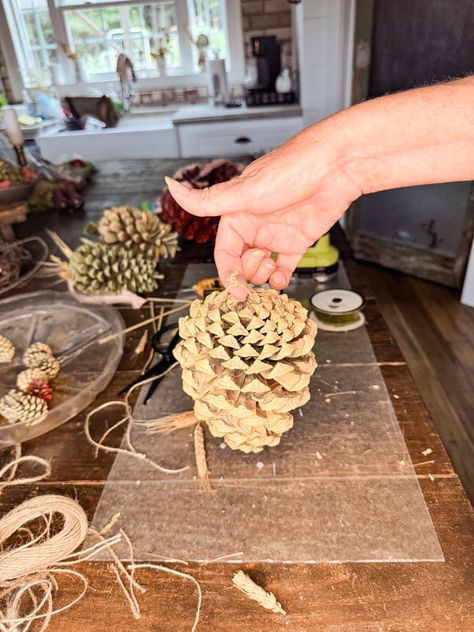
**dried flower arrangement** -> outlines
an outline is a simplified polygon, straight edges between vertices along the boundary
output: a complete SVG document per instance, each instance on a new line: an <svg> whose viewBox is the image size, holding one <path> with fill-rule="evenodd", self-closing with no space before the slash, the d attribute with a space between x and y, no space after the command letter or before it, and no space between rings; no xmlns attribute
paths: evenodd
<svg viewBox="0 0 474 632"><path fill-rule="evenodd" d="M215 239L219 217L197 217L184 210L172 197L169 191L166 187L161 196L161 217L163 221L171 224L173 229L186 240L198 243L206 243ZM172 177L177 180L192 188L200 189L230 180L239 175L244 170L244 164L234 163L224 159L218 159L206 164L196 164L188 165L177 171Z"/></svg>

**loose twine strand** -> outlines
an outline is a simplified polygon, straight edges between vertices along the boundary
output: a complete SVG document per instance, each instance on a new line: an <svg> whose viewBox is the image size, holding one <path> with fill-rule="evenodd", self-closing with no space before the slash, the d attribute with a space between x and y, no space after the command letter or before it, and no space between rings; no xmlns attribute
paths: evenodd
<svg viewBox="0 0 474 632"><path fill-rule="evenodd" d="M51 475L51 464L44 459L33 455L25 456L21 456L21 444L14 445L14 459L0 469L0 495L6 487L14 486L37 482ZM36 475L25 477L15 478L19 467L26 464L39 465L44 470Z"/></svg>
<svg viewBox="0 0 474 632"><path fill-rule="evenodd" d="M148 458L146 454L137 451L132 442L131 435L133 427L144 429L150 433L167 432L188 427L195 426L194 437L195 459L199 482L202 490L211 493L212 489L210 482L207 461L203 428L191 411L168 415L155 419L140 420L134 417L129 398L137 388L147 385L171 372L179 364L176 362L160 374L144 380L132 386L126 393L123 400L112 400L96 407L86 415L84 430L88 442L96 448L96 457L100 449L110 453L123 454L137 459L146 463L161 472L169 474L178 473L188 470L189 466L176 469L165 467ZM96 414L114 406L121 407L124 412L120 419L111 426L97 439L92 436L91 425ZM104 443L105 439L115 430L126 423L124 438L125 447L114 447Z"/></svg>
<svg viewBox="0 0 474 632"><path fill-rule="evenodd" d="M96 449L111 453L128 455L147 463L157 470L166 473L179 473L189 469L189 465L176 469L165 467L156 463L147 457L144 453L138 452L131 442L131 432L134 420L131 406L129 402L130 396L136 389L152 382L159 378L163 377L169 373L179 364L176 362L159 375L146 379L131 387L126 393L123 400L113 400L98 406L88 413L85 420L85 434L87 439ZM114 406L120 406L124 411L123 416L101 436L99 440L94 439L91 433L91 422L97 413ZM114 447L102 443L111 432L126 423L125 436L125 442L126 448Z"/></svg>

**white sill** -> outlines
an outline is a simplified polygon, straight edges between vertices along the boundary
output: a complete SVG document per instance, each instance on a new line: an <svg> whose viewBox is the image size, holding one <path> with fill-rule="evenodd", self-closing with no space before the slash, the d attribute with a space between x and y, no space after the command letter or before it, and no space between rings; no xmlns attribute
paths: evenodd
<svg viewBox="0 0 474 632"><path fill-rule="evenodd" d="M139 77L137 81L133 86L136 92L159 90L163 89L201 87L207 87L209 81L207 72L188 73L176 69L172 74L170 69L169 74L165 76L156 75L156 76ZM94 76L86 82L79 81L71 83L66 83L58 85L56 87L60 96L71 96L74 94L88 92L92 87L102 91L106 91L112 83L117 91L119 87L119 81L116 73L103 74ZM243 80L242 76L234 76L231 71L228 75L229 85L241 85Z"/></svg>

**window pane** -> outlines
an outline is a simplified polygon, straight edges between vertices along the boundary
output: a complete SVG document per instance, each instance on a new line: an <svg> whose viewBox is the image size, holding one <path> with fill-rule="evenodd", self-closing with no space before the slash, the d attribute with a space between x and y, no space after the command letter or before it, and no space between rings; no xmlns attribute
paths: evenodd
<svg viewBox="0 0 474 632"><path fill-rule="evenodd" d="M67 10L65 16L71 44L86 67L89 74L115 72L117 55L124 51L132 60L136 70L156 70L156 62L152 55L161 48L165 49L168 68L178 68L181 64L179 41L173 1L146 4Z"/></svg>
<svg viewBox="0 0 474 632"><path fill-rule="evenodd" d="M60 7L77 6L82 4L86 4L86 2L79 0L55 0L55 6ZM110 0L87 0L87 5L94 5L99 6L105 4L110 5ZM118 5L122 2L126 2L129 0L114 0L114 4Z"/></svg>
<svg viewBox="0 0 474 632"><path fill-rule="evenodd" d="M10 0L6 6L17 17L16 21L9 23L24 83L28 87L51 83L51 67L56 64L56 45L54 41L53 32L46 0Z"/></svg>
<svg viewBox="0 0 474 632"><path fill-rule="evenodd" d="M225 15L222 4L222 0L188 0L189 12L191 23L191 28L194 40L201 34L205 34L209 40L209 50L210 56L217 56L224 59L227 55L227 50L224 23L224 17Z"/></svg>

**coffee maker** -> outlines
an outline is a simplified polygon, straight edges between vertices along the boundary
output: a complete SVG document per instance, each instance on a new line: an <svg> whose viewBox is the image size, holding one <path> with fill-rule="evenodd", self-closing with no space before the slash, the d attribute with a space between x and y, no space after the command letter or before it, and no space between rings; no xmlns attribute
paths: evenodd
<svg viewBox="0 0 474 632"><path fill-rule="evenodd" d="M250 53L252 58L252 62L255 66L255 80L252 86L247 87L245 98L247 106L270 105L276 105L294 102L294 93L290 92L282 94L277 93L275 87L276 80L280 73L281 69L281 48L275 36L258 36L250 38Z"/></svg>

